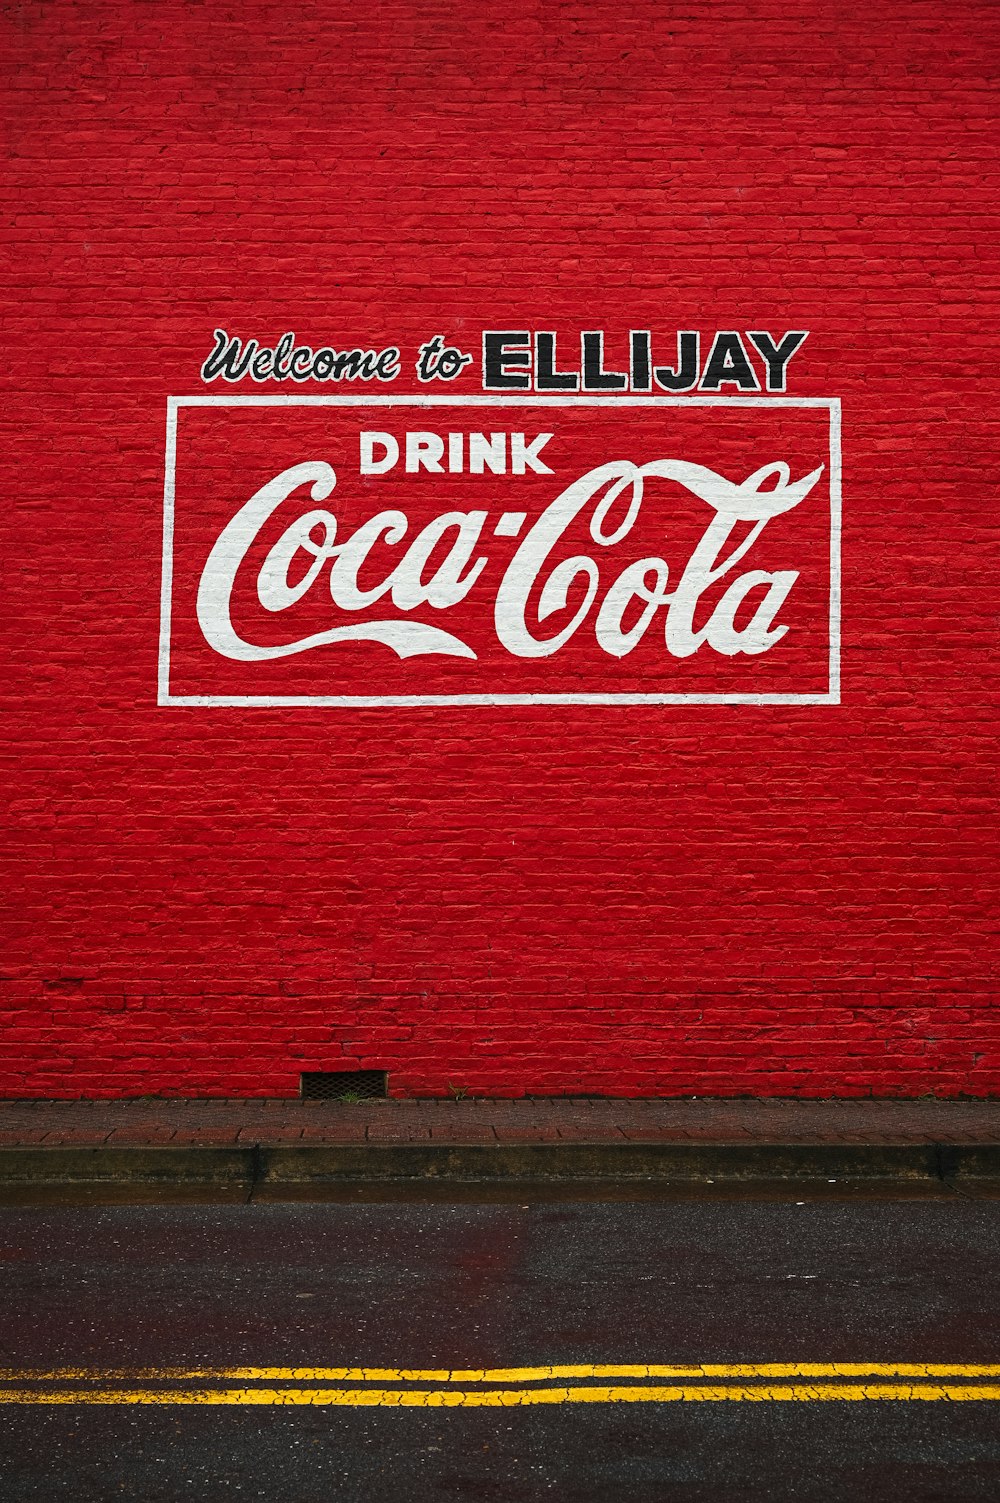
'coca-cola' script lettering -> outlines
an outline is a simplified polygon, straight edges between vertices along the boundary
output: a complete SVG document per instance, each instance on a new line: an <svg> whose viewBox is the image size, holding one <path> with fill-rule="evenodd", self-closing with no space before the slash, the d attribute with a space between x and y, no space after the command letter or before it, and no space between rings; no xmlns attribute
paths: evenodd
<svg viewBox="0 0 1000 1503"><path fill-rule="evenodd" d="M579 632L590 630L601 652L619 660L631 653L659 619L665 651L676 659L688 658L703 647L727 657L765 654L788 632L778 616L799 575L795 570L739 569L771 519L798 506L822 476L822 465L794 482L784 461L763 465L738 483L700 464L665 457L641 465L618 459L593 468L562 490L529 527L500 579L491 608L496 639L514 658L535 659L552 656ZM408 618L420 606L446 613L474 591L489 561L481 547L489 516L486 510L446 511L415 532L405 511L382 509L344 537L328 502L338 482L332 465L317 459L290 466L258 489L223 528L204 565L197 594L197 618L204 637L217 654L245 663L286 657L338 642L372 642L389 648L401 659L431 655L476 659L470 643L443 627ZM256 598L265 612L282 613L314 591L327 590L336 625L285 642L264 644L241 637L232 623L231 603L235 585L266 523L293 497L302 508L269 549L256 578ZM676 580L662 556L628 557L627 543L649 488L658 480L680 484L706 509L705 529ZM559 544L580 516L588 517L593 551L559 559ZM696 611L703 594L717 584L723 588L705 624L695 628ZM383 567L381 582L362 587L358 571L379 562ZM504 532L517 537L526 517L506 513ZM568 610L572 596L577 603L569 619L547 632L549 618ZM378 604L378 618L350 619Z"/></svg>

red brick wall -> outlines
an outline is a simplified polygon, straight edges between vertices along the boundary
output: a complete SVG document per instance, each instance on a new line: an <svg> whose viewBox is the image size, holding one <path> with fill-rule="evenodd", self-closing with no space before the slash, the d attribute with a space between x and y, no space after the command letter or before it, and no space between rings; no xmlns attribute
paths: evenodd
<svg viewBox="0 0 1000 1503"><path fill-rule="evenodd" d="M995 1093L1000 1087L1000 1023L993 1003L996 537L995 127L990 118L1000 10L985 0L741 0L579 0L215 3L70 0L4 10L5 468L3 754L11 801L4 846L0 1091L7 1095L294 1094L301 1069L388 1068L394 1091L833 1094ZM678 329L811 331L789 367L788 392L844 402L843 691L840 704L527 705L369 708L158 706L156 690L166 396L197 393L215 326L245 336L402 348L401 393L417 391L411 354L436 331L475 352L482 329L556 330L565 350L583 329L605 329L610 363L633 328L669 343ZM455 394L480 390L476 364L454 383Z"/></svg>

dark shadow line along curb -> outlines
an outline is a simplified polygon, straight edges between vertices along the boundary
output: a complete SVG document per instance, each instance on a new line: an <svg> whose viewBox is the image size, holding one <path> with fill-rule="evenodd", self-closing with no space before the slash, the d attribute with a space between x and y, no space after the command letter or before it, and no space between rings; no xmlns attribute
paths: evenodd
<svg viewBox="0 0 1000 1503"><path fill-rule="evenodd" d="M949 1184L960 1179L1000 1180L1000 1143L969 1144L909 1143L624 1143L434 1144L256 1144L235 1146L32 1146L0 1148L0 1197L5 1187L127 1184L243 1187L249 1195L256 1187L291 1185L401 1183L425 1181L488 1182L601 1180L682 1182L844 1178Z"/></svg>

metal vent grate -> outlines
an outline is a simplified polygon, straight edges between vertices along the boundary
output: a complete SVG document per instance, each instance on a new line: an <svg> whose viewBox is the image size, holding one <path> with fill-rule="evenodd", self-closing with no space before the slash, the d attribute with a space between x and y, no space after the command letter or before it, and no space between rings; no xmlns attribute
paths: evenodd
<svg viewBox="0 0 1000 1503"><path fill-rule="evenodd" d="M302 1099L339 1101L349 1103L366 1100L387 1098L387 1075L385 1071L369 1070L359 1071L313 1072L302 1073L300 1092Z"/></svg>

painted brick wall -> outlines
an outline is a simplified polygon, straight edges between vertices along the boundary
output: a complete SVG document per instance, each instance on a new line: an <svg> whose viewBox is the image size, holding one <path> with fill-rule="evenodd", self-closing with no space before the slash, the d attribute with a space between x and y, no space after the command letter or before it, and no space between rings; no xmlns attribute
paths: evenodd
<svg viewBox="0 0 1000 1503"><path fill-rule="evenodd" d="M684 0L575 0L184 3L174 0L9 5L3 12L5 328L3 761L10 799L4 846L0 1092L17 1095L294 1094L302 1069L388 1068L394 1092L990 1094L1000 1089L1000 1021L994 1001L996 746L996 127L991 121L1000 11L990 0ZM809 329L788 389L844 401L844 659L840 706L700 705L375 710L172 708L155 703L166 395L195 392L216 325L242 334L412 349L438 330L472 350L483 328L605 332L740 329Z"/></svg>

